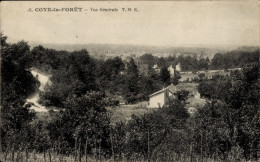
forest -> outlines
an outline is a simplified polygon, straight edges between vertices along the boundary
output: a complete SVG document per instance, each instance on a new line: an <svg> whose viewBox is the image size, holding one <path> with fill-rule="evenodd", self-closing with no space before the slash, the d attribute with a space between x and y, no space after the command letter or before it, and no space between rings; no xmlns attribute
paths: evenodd
<svg viewBox="0 0 260 162"><path fill-rule="evenodd" d="M0 157L2 161L117 161L241 161L245 160L258 161L259 157L260 118L259 105L260 96L259 91L259 50L247 51L238 49L225 53L216 53L212 59L194 56L178 56L158 57L151 54L145 54L136 58L123 59L119 57L110 58L105 60L92 57L86 49L75 51L59 51L39 46L31 48L27 42L7 43L7 36L1 35L1 126ZM182 70L195 72L201 70L239 68L243 70L232 71L229 76L215 76L211 79L203 79L199 80L198 92L208 101L204 106L197 109L196 113L191 115L185 107L189 93L185 91L178 91L175 98L167 106L142 115L133 115L128 122L112 122L109 113L106 108L119 106L118 96L123 97L126 104L133 104L148 100L150 94L170 84L178 85L181 75L177 70L172 78L167 68L178 63L182 64ZM44 73L51 75L51 84L45 87L44 91L40 93L40 103L48 108L49 119L45 120L40 119L37 112L30 110L30 104L26 104L26 98L39 88L39 83L30 72L31 67L37 69ZM156 64L162 69L157 74L152 67Z"/></svg>

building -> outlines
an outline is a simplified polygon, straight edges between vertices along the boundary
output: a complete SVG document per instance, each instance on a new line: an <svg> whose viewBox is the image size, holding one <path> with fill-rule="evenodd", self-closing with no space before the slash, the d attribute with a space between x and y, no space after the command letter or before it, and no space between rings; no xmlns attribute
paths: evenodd
<svg viewBox="0 0 260 162"><path fill-rule="evenodd" d="M176 70L176 71L180 72L181 70L181 65L182 64L178 63L175 68Z"/></svg>
<svg viewBox="0 0 260 162"><path fill-rule="evenodd" d="M171 64L168 68L168 71L170 72L170 76L172 79L174 75L174 71L175 71L172 65Z"/></svg>
<svg viewBox="0 0 260 162"><path fill-rule="evenodd" d="M171 84L171 85L150 95L149 97L149 101L148 106L150 108L160 108L164 107L168 102L169 104L170 99L175 97L174 94L176 91L176 86L175 86Z"/></svg>
<svg viewBox="0 0 260 162"><path fill-rule="evenodd" d="M157 74L160 73L160 69L156 63L153 67L152 67Z"/></svg>

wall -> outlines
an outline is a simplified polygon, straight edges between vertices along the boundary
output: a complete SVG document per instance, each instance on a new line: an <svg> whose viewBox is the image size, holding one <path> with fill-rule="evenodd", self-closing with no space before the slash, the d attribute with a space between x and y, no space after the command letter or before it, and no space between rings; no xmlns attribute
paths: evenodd
<svg viewBox="0 0 260 162"><path fill-rule="evenodd" d="M165 92L161 92L161 93L155 95L149 98L149 106L147 107L154 108L159 108L159 104L160 104L160 108L161 106L162 108L165 103Z"/></svg>

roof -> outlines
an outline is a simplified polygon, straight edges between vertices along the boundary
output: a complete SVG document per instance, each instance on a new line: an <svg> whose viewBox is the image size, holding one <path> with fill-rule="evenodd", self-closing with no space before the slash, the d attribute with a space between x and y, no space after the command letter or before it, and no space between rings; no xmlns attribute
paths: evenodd
<svg viewBox="0 0 260 162"><path fill-rule="evenodd" d="M150 97L163 92L168 88L163 88L163 89L156 92L148 96Z"/></svg>
<svg viewBox="0 0 260 162"><path fill-rule="evenodd" d="M171 93L176 92L177 88L177 87L172 84L167 87L168 89L169 87L169 90Z"/></svg>
<svg viewBox="0 0 260 162"><path fill-rule="evenodd" d="M152 67L155 69L159 68L157 64L156 64Z"/></svg>
<svg viewBox="0 0 260 162"><path fill-rule="evenodd" d="M163 88L163 89L156 92L148 96L150 97L155 95L166 91L167 90L169 90L172 94L175 90L176 92L176 86L175 86L172 84L168 86L169 87Z"/></svg>

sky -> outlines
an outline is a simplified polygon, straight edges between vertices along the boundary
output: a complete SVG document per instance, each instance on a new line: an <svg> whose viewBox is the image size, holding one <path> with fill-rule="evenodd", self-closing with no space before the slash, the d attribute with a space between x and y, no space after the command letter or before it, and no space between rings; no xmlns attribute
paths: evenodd
<svg viewBox="0 0 260 162"><path fill-rule="evenodd" d="M149 1L143 1L139 2L133 1L115 1L111 2L101 1L92 2L90 1L73 2L69 1L57 2L9 2L5 1L0 3L1 11L1 33L7 36L9 41L12 42L23 40L30 42L64 44L86 44L90 43L121 44L149 45L166 46L173 46L192 45L196 46L207 45L247 45L260 46L260 2L256 0L251 0L245 1L241 0L239 1L166 1L161 2ZM81 7L85 11L79 12L35 12L35 8L67 8ZM119 12L90 12L90 8L118 8ZM122 12L120 8L137 8L139 12ZM34 12L27 12L30 7Z"/></svg>

